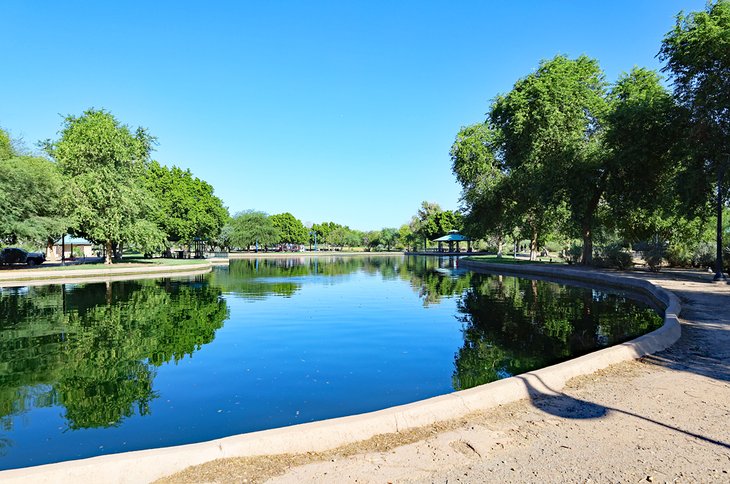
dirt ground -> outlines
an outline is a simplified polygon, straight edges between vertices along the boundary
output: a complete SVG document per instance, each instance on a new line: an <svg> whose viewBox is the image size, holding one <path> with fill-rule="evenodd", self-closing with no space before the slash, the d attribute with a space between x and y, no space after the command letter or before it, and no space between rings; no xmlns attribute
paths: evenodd
<svg viewBox="0 0 730 484"><path fill-rule="evenodd" d="M672 348L640 360L616 365L594 374L571 380L561 393L542 394L461 419L396 434L388 434L323 453L224 459L189 468L160 482L382 483L411 482L435 483L528 482L730 482L730 285L710 283L711 275L681 271L656 274L635 274L675 292L682 301L682 337Z"/></svg>

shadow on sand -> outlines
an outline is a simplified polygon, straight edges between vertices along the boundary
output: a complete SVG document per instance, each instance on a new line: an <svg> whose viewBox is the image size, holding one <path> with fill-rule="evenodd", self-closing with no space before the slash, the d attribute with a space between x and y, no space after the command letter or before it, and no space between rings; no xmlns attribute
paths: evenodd
<svg viewBox="0 0 730 484"><path fill-rule="evenodd" d="M730 444L710 438L631 412L590 402L585 400L577 399L564 393L555 391L547 385L537 376L533 374L517 376L526 386L531 402L535 407L544 412L565 419L590 419L606 417L611 412L621 413L665 428L730 450ZM530 380L536 380L545 391L539 390Z"/></svg>

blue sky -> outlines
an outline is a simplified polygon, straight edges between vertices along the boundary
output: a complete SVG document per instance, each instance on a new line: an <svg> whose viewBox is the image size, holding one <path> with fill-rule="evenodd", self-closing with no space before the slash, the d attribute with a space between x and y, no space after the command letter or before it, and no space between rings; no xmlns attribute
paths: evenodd
<svg viewBox="0 0 730 484"><path fill-rule="evenodd" d="M231 212L254 208L271 214L289 211L305 222L334 221L363 231L406 223L424 200L438 203L445 209L457 209L460 190L450 170L449 149L460 126L483 121L491 99L537 67L539 61L560 53L574 57L584 53L599 60L610 82L635 65L660 69L656 53L677 12L703 9L705 1L656 0L595 2L562 1L396 2L374 1L290 2L195 2L173 1L137 2L55 2L0 0L0 46L0 125L32 146L37 140L57 137L62 115L79 114L90 107L107 109L126 125L147 127L160 141L153 157L166 165L179 165L212 184Z"/></svg>

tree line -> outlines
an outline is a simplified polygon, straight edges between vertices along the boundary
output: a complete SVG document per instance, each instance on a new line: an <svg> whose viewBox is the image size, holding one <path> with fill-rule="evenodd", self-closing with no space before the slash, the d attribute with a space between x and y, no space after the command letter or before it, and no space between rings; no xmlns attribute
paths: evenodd
<svg viewBox="0 0 730 484"><path fill-rule="evenodd" d="M168 168L149 158L156 139L143 128L132 129L118 122L112 114L103 110L89 109L80 116L66 116L57 140L46 140L41 143L42 155L34 154L11 140L7 132L0 130L0 240L8 244L22 244L51 249L55 241L68 232L84 237L105 248L105 262L110 263L114 254L120 254L124 247L132 247L144 253L161 252L174 243L188 243L196 237L209 237L218 233L228 217L227 210L208 183L177 167Z"/></svg>
<svg viewBox="0 0 730 484"><path fill-rule="evenodd" d="M119 122L111 113L104 110L89 109L79 116L65 116L57 140L46 140L40 143L41 153L33 153L0 128L0 242L36 248L43 247L50 253L55 242L66 233L73 233L104 247L105 263L111 263L125 248L148 254L158 254L171 248L189 246L198 239L212 248L233 249L283 248L293 250L306 245L329 249L362 247L366 250L389 250L415 245L419 237L431 237L443 227L445 219L437 205L424 203L421 219L400 227L363 232L334 222L314 223L307 227L289 212L272 215L250 209L231 215L210 184L177 166L168 167L150 157L157 140L145 128L132 128ZM448 212L449 221L457 215Z"/></svg>
<svg viewBox="0 0 730 484"><path fill-rule="evenodd" d="M630 244L643 248L649 258L681 257L701 250L714 210L718 209L718 252L722 249L719 239L722 203L716 204L717 198L727 200L727 187L721 181L730 161L730 1L720 0L699 12L678 14L675 26L664 37L658 54L672 83L672 91L666 88L658 72L637 66L610 83L596 60L583 55L573 59L561 54L541 62L535 71L518 80L510 91L493 98L485 122L461 128L450 151L453 171L461 187L465 229L473 236L493 239L499 246L507 237L528 239L532 260L546 241L558 239L566 246L575 239L580 262L591 265L595 256L603 257L609 245L623 253Z"/></svg>

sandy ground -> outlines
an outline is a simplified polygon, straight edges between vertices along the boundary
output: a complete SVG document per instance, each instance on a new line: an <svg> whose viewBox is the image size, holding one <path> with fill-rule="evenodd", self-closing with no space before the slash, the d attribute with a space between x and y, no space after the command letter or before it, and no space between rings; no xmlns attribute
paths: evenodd
<svg viewBox="0 0 730 484"><path fill-rule="evenodd" d="M191 468L168 478L164 482L380 483L413 482L435 483L520 482L730 482L730 285L709 283L711 275L678 271L659 274L636 274L675 292L682 301L683 336L678 343L664 352L572 380L561 393L535 394L528 399L460 419L402 433L385 435L324 453L219 460Z"/></svg>

